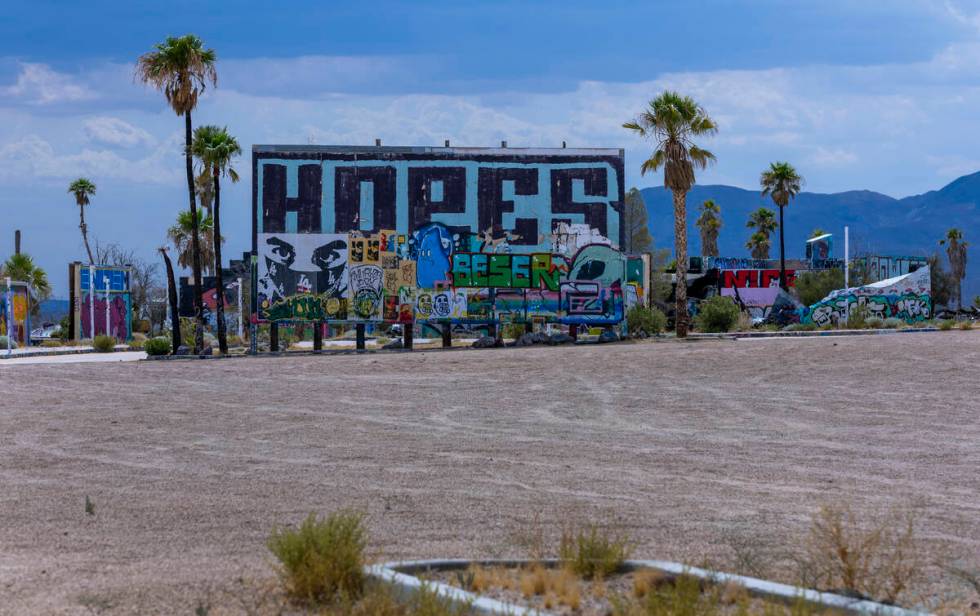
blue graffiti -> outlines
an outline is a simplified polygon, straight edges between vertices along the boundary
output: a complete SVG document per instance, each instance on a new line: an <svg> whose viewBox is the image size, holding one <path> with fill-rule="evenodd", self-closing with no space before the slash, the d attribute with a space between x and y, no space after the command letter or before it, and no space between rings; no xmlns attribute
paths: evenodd
<svg viewBox="0 0 980 616"><path fill-rule="evenodd" d="M413 235L411 249L411 258L417 262L416 269L417 284L419 288L428 289L435 288L437 283L443 284L450 279L451 265L451 258L454 244L452 236L444 225L436 223L432 223L421 228Z"/></svg>

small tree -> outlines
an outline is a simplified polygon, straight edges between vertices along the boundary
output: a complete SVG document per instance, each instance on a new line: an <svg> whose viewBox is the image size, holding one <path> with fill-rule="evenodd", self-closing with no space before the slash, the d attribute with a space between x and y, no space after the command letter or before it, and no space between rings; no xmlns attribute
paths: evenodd
<svg viewBox="0 0 980 616"><path fill-rule="evenodd" d="M714 201L709 199L703 202L700 207L700 215L696 222L696 225L700 231L702 248L701 252L703 256L708 256L717 257L719 253L717 241L720 230L723 225L720 213L720 208Z"/></svg>
<svg viewBox="0 0 980 616"><path fill-rule="evenodd" d="M771 243L768 235L760 231L753 233L746 245L750 252L753 259L768 259Z"/></svg>
<svg viewBox="0 0 980 616"><path fill-rule="evenodd" d="M944 239L940 241L940 245L946 246L946 251L950 266L950 275L953 281L953 297L955 298L957 308L962 309L962 297L961 293L962 281L965 277L966 273L967 259L967 251L968 243L964 241L964 235L959 229L951 228L947 233Z"/></svg>
<svg viewBox="0 0 980 616"><path fill-rule="evenodd" d="M770 164L769 168L760 175L761 194L770 196L779 209L780 275L780 286L784 291L788 289L785 264L785 237L784 210L791 200L797 196L801 190L804 183L804 178L798 174L794 167L787 162L775 162Z"/></svg>
<svg viewBox="0 0 980 616"><path fill-rule="evenodd" d="M641 192L635 187L629 190L625 199L623 220L625 228L625 243L622 250L628 254L637 254L648 252L651 248L653 240L648 227L648 215L645 203Z"/></svg>

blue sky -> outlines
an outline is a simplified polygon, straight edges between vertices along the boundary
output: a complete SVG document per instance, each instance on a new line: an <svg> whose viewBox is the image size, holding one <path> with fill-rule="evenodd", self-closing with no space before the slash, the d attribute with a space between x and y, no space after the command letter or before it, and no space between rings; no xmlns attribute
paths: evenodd
<svg viewBox="0 0 980 616"><path fill-rule="evenodd" d="M660 182L657 176L640 177L637 169L648 146L619 127L649 99L668 86L695 96L720 123L720 133L707 144L720 158L698 181L754 187L760 170L772 159L789 159L803 172L812 191L837 191L866 188L899 197L935 189L963 174L980 170L980 0L861 2L853 1L575 2L182 2L5 2L0 43L0 255L12 252L12 227L24 230L25 246L49 272L57 296L65 296L66 262L83 256L75 206L65 191L70 180L84 174L100 186L88 215L91 233L103 242L119 242L151 259L177 209L185 206L180 123L157 94L132 81L133 60L167 35L195 32L218 52L219 88L203 98L194 122L227 125L247 149L254 143L370 144L378 136L387 144L495 145L505 138L510 145L624 147L627 151L628 184L647 186ZM225 192L226 254L240 253L248 247L248 158L241 162L243 182ZM653 229L654 236L667 237L671 231Z"/></svg>

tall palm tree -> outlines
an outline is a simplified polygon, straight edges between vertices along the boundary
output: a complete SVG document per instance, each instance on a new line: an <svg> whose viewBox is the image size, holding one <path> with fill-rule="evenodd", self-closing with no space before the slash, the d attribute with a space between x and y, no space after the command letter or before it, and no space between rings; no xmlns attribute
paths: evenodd
<svg viewBox="0 0 980 616"><path fill-rule="evenodd" d="M201 207L203 209L205 218L213 216L214 188L214 184L210 173L206 170L202 170L195 178L195 191Z"/></svg>
<svg viewBox="0 0 980 616"><path fill-rule="evenodd" d="M194 224L195 215L185 210L178 214L175 224L168 229L167 235L177 251L177 263L181 268L191 268L194 260L193 243L193 231L196 226L200 233L198 247L198 253L202 262L201 270L206 274L211 274L214 260L213 219L203 217L203 211L196 211L197 225Z"/></svg>
<svg viewBox="0 0 980 616"><path fill-rule="evenodd" d="M771 234L778 226L776 219L775 212L767 208L761 207L751 213L745 227L754 229L754 232L746 246L751 250L753 258L760 259L769 259L769 252L771 244L769 239ZM757 234L761 238L756 238Z"/></svg>
<svg viewBox="0 0 980 616"><path fill-rule="evenodd" d="M203 304L201 294L201 262L197 211L191 148L192 144L192 110L196 107L199 97L205 90L208 84L216 85L217 75L215 67L216 53L211 49L205 49L203 41L195 35L190 34L180 37L169 37L162 43L156 45L154 50L143 55L137 60L136 77L163 92L169 105L178 116L185 116L185 151L187 183L193 227L191 235L192 248L194 301L196 322L195 341L196 351L203 349Z"/></svg>
<svg viewBox="0 0 980 616"><path fill-rule="evenodd" d="M692 98L670 91L665 91L649 103L647 108L632 121L623 124L624 128L633 131L642 137L652 138L656 144L653 154L641 165L641 174L664 167L664 186L671 190L673 196L676 268L676 332L678 337L686 337L689 323L689 314L687 306L687 240L686 195L695 182L695 169L703 169L716 159L713 154L694 143L694 138L709 136L717 132L717 125Z"/></svg>
<svg viewBox="0 0 980 616"><path fill-rule="evenodd" d="M211 125L198 127L195 131L192 148L194 156L201 160L202 174L206 173L213 178L214 227L213 231L214 259L214 269L216 280L216 317L220 352L224 355L228 352L224 311L224 285L222 271L220 217L220 176L226 176L233 182L237 182L240 178L231 164L233 158L241 155L242 151L236 139L228 133L227 129Z"/></svg>
<svg viewBox="0 0 980 616"><path fill-rule="evenodd" d="M761 192L762 196L769 195L779 208L780 275L780 286L784 291L788 291L785 263L784 223L784 208L789 204L790 200L798 195L804 183L804 178L800 176L793 166L787 162L774 162L760 177Z"/></svg>
<svg viewBox="0 0 980 616"><path fill-rule="evenodd" d="M165 245L158 249L162 255L165 263L168 286L168 302L170 307L171 321L172 353L176 353L181 344L182 339L181 335L180 326L179 309L177 296L176 283L172 263L167 253L168 249Z"/></svg>
<svg viewBox="0 0 980 616"><path fill-rule="evenodd" d="M965 277L967 261L967 248L969 244L964 241L964 235L960 229L952 228L947 231L946 237L940 241L940 245L946 246L946 250L950 266L950 273L952 278L955 282L954 290L956 299L956 304L958 309L962 308L962 302L961 289L962 281Z"/></svg>
<svg viewBox="0 0 980 616"><path fill-rule="evenodd" d="M702 255L707 256L717 257L719 253L717 241L720 230L723 225L720 215L720 208L714 201L709 199L703 202L700 207L700 215L695 224L699 228L701 237Z"/></svg>
<svg viewBox="0 0 980 616"><path fill-rule="evenodd" d="M753 259L766 260L769 258L769 252L771 244L768 234L757 231L753 233L746 245L750 251Z"/></svg>
<svg viewBox="0 0 980 616"><path fill-rule="evenodd" d="M84 243L89 259L90 265L95 263L88 240L87 233L87 226L84 216L84 207L90 204L90 197L95 195L96 191L96 185L86 178L78 178L69 185L68 192L74 195L77 204L79 208L80 218L80 228Z"/></svg>

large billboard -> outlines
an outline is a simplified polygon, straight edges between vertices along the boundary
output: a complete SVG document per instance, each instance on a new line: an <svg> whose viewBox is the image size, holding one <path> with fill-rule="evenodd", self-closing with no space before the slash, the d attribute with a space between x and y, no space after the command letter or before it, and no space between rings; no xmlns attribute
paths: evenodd
<svg viewBox="0 0 980 616"><path fill-rule="evenodd" d="M129 341L132 337L131 268L124 266L92 265L75 262L69 264L70 303L71 307L70 336L74 339L92 338L97 335L109 335L121 341Z"/></svg>
<svg viewBox="0 0 980 616"><path fill-rule="evenodd" d="M259 322L288 321L391 322L422 321L487 323L536 320L574 324L611 324L621 321L632 298L642 297L643 276L627 275L645 265L618 250L623 241L624 153L617 149L551 149L293 146L253 146L253 313Z"/></svg>

